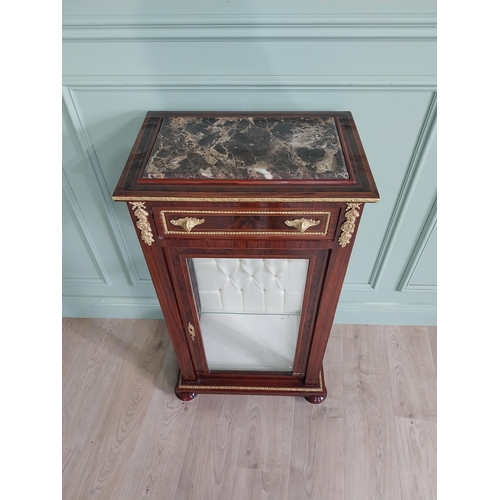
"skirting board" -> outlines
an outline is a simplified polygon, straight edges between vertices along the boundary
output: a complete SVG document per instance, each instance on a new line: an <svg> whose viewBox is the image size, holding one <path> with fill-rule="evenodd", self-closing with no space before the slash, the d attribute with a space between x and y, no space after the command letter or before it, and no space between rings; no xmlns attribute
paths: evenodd
<svg viewBox="0 0 500 500"><path fill-rule="evenodd" d="M426 326L435 326L437 322L437 308L435 304L386 303L373 302L339 302L334 322L340 324L364 324ZM65 296L62 301L62 317L118 318L151 319L162 319L162 314L157 299L153 298L96 297L89 297Z"/></svg>

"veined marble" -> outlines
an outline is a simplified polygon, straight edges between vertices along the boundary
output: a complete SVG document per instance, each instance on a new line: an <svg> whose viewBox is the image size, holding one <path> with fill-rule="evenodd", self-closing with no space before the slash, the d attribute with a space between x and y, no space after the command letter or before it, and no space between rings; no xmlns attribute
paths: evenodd
<svg viewBox="0 0 500 500"><path fill-rule="evenodd" d="M166 117L163 122L142 178L157 179L213 179L228 180L232 179L283 180L340 180L349 178L335 123L333 117L274 118L258 117Z"/></svg>

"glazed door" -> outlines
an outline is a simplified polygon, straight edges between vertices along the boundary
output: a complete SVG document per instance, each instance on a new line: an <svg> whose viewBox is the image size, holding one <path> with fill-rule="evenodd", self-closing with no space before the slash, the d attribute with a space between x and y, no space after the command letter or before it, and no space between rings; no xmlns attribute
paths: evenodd
<svg viewBox="0 0 500 500"><path fill-rule="evenodd" d="M328 250L291 250L261 249L257 250L172 248L167 250L185 323L185 330L192 357L198 374L205 375L224 372L273 373L300 375L304 373Z"/></svg>

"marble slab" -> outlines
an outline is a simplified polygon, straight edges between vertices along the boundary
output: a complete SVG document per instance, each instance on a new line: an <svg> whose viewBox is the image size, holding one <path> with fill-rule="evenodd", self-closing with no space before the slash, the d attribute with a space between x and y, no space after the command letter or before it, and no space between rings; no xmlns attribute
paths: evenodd
<svg viewBox="0 0 500 500"><path fill-rule="evenodd" d="M348 180L349 176L333 117L269 117L166 117L162 124L143 175L146 179L203 179L226 180L237 179L278 180Z"/></svg>

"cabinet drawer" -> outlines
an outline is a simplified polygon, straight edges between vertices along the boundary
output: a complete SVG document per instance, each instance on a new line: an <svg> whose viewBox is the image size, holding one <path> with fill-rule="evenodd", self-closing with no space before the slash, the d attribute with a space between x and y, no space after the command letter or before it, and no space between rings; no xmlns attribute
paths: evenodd
<svg viewBox="0 0 500 500"><path fill-rule="evenodd" d="M166 237L187 237L212 236L223 237L254 236L296 238L331 238L334 225L338 217L338 210L237 210L202 210L164 209L155 206L153 211L158 233Z"/></svg>

